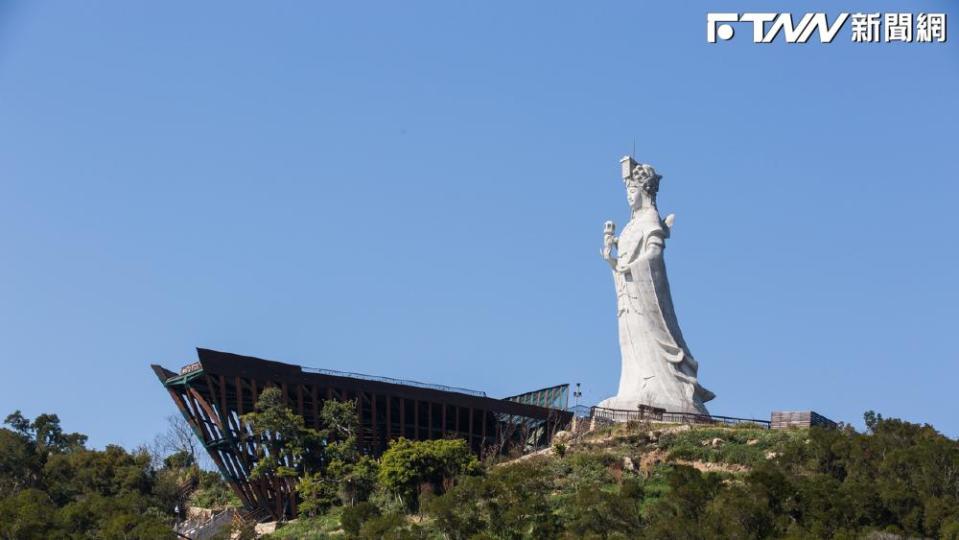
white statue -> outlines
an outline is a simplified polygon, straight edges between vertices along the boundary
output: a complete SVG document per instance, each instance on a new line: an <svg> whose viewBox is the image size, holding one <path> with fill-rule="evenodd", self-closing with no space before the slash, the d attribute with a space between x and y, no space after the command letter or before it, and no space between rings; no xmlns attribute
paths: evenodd
<svg viewBox="0 0 959 540"><path fill-rule="evenodd" d="M622 365L618 394L601 402L598 406L616 409L636 410L640 404L663 408L670 412L709 414L703 403L715 398L714 394L700 385L697 379L698 364L690 353L681 333L673 307L663 254L674 220L673 213L662 220L656 206L656 198L661 178L650 165L639 164L629 156L621 160L623 179L632 216L619 237L615 238L615 224L609 220L605 223L602 255L612 269L617 297L617 313Z"/></svg>

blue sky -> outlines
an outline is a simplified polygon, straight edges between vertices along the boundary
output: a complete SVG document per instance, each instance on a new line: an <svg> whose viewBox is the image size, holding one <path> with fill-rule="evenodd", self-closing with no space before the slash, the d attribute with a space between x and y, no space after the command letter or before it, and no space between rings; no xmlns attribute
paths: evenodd
<svg viewBox="0 0 959 540"><path fill-rule="evenodd" d="M0 411L57 412L68 429L89 433L95 446L148 442L176 410L148 367L153 362L173 369L195 360L196 345L307 365L478 388L498 397L563 382L581 382L587 404L616 393L619 365L612 280L599 254L604 220L628 220L617 161L631 149L663 175L659 208L678 217L666 254L677 312L705 386L716 392L712 413L764 418L773 410L811 409L859 425L865 409L933 425L955 438L959 433L956 411L959 233L959 137L959 12L947 1L844 2L735 2L398 3L234 2L2 2L0 10ZM953 28L947 44L851 44L848 25L832 45L753 45L744 27L730 43L706 44L706 11L945 12Z"/></svg>

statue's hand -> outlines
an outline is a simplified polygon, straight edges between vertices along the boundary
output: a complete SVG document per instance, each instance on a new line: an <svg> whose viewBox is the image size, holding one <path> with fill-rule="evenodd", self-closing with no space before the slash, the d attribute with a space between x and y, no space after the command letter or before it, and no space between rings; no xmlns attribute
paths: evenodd
<svg viewBox="0 0 959 540"><path fill-rule="evenodd" d="M616 259L612 252L617 242L615 235L615 225L611 220L604 223L603 248L601 252L603 259L609 263L611 267L615 268L617 263Z"/></svg>

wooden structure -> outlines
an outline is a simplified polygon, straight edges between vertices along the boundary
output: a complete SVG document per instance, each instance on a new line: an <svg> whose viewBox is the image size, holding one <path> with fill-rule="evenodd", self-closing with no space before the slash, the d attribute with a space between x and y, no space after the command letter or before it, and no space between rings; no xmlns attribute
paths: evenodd
<svg viewBox="0 0 959 540"><path fill-rule="evenodd" d="M836 427L837 423L813 411L775 411L771 413L771 422L770 424L772 429L787 429L791 427L801 427L806 428L815 426L826 427Z"/></svg>
<svg viewBox="0 0 959 540"><path fill-rule="evenodd" d="M279 388L291 409L304 418L307 426L321 428L319 414L325 400L355 401L361 426L358 440L361 450L376 456L386 449L389 441L401 437L416 440L455 438L464 439L476 454L522 452L547 445L555 432L566 427L573 416L568 411L487 397L484 393L463 389L325 370L313 370L296 365L198 348L199 360L174 373L156 364L152 368L180 411L191 425L219 469L249 511L276 519L296 516L296 497L290 482L277 479L251 478L250 472L262 450L241 418L253 410L259 393L269 387Z"/></svg>

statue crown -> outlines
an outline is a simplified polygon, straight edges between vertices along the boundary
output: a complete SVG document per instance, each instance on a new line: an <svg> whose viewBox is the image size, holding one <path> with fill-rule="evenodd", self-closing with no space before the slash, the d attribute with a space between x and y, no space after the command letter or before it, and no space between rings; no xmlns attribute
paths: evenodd
<svg viewBox="0 0 959 540"><path fill-rule="evenodd" d="M643 189L648 193L653 196L657 194L662 176L656 173L655 169L651 165L638 163L631 156L627 156L621 159L622 173L623 181L626 187L635 187Z"/></svg>

